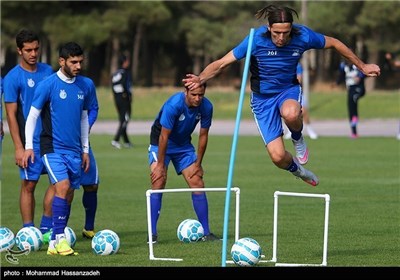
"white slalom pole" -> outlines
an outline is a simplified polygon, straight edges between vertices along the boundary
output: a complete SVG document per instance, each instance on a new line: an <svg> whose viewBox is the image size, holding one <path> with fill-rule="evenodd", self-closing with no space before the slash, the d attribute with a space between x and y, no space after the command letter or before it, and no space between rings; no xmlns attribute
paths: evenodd
<svg viewBox="0 0 400 280"><path fill-rule="evenodd" d="M222 256L222 267L226 267L226 262L228 227L229 215L230 195L230 191L232 184L232 178L236 152L237 140L239 132L243 103L248 75L249 68L250 62L250 58L253 40L254 34L254 28L251 28L250 30L248 43L246 56L245 65L243 72L241 87L236 119L235 129L233 137L233 141L231 151L229 170L228 174L226 195L224 217L223 237Z"/></svg>

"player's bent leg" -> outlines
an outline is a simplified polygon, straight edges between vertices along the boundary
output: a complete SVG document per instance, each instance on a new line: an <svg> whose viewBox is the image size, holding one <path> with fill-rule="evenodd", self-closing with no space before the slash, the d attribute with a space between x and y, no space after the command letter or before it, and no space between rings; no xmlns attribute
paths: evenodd
<svg viewBox="0 0 400 280"><path fill-rule="evenodd" d="M300 139L296 140L292 139L293 144L296 152L296 158L297 158L299 163L303 165L305 165L308 161L309 154L309 150L306 144L303 136L301 136Z"/></svg>
<svg viewBox="0 0 400 280"><path fill-rule="evenodd" d="M297 170L292 172L292 174L298 178L302 179L305 182L315 187L316 186L319 184L319 180L317 176L312 172L311 171L306 169L300 164L296 158L293 158L294 161L297 166Z"/></svg>

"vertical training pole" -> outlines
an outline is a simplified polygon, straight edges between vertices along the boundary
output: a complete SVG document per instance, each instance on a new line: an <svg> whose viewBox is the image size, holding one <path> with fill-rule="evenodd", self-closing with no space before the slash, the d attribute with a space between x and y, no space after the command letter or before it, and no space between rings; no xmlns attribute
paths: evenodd
<svg viewBox="0 0 400 280"><path fill-rule="evenodd" d="M250 30L248 43L245 64L242 77L241 88L238 106L236 120L230 159L229 170L228 174L226 195L224 217L223 235L222 258L222 267L226 267L227 240L228 230L229 211L230 199L230 191L232 184L232 178L236 152L237 140L239 131L241 116L242 109L248 75L252 45L254 34L254 28L251 28Z"/></svg>

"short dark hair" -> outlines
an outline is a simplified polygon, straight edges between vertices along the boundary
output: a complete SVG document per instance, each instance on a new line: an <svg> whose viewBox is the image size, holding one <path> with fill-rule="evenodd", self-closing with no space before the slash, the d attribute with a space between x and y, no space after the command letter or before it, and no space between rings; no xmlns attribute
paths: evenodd
<svg viewBox="0 0 400 280"><path fill-rule="evenodd" d="M74 42L68 42L59 49L59 57L66 59L67 59L70 57L80 56L84 53L82 48L81 47L81 46Z"/></svg>
<svg viewBox="0 0 400 280"><path fill-rule="evenodd" d="M24 47L24 43L30 43L36 41L40 42L39 37L37 34L30 30L26 29L21 29L16 36L15 41L16 39L16 44L19 49L21 49Z"/></svg>
<svg viewBox="0 0 400 280"><path fill-rule="evenodd" d="M118 63L119 67L122 67L123 63L129 59L129 57L128 53L124 52L125 53L121 53L118 58Z"/></svg>

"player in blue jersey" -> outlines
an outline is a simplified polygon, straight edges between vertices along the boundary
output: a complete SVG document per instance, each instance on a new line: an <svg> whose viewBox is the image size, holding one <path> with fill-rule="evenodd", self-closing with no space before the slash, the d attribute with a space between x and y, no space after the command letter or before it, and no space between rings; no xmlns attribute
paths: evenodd
<svg viewBox="0 0 400 280"><path fill-rule="evenodd" d="M39 38L33 31L22 29L16 36L16 41L17 51L20 57L20 63L11 69L4 78L3 85L5 107L7 115L8 124L15 151L15 164L19 166L21 182L20 197L20 210L24 227L29 226L34 226L35 199L34 192L39 179L41 175L46 173L43 163L39 160L23 168L22 163L24 153L25 133L25 124L31 105L34 94L34 91L39 83L54 72L50 65L38 62L40 51L40 43ZM39 137L41 128L41 121L39 121L34 134L33 145L35 156L40 159ZM44 213L41 220L40 228L43 233L47 231L52 225L51 213ZM50 191L52 187L50 185L44 197L44 204L48 203L52 198Z"/></svg>
<svg viewBox="0 0 400 280"><path fill-rule="evenodd" d="M2 148L4 134L3 123L3 113L2 109L3 95L3 79L4 78L0 77L0 155L2 155ZM0 178L2 178L2 168L0 168ZM2 156L0 158L0 166L2 166Z"/></svg>
<svg viewBox="0 0 400 280"><path fill-rule="evenodd" d="M310 49L324 49L333 48L368 76L380 76L380 66L373 64L366 64L338 39L318 33L303 25L293 23L293 15L299 16L292 8L270 5L259 10L256 14L257 19L267 19L268 24L255 29L251 52L250 70L251 74L251 99L250 103L255 120L271 160L277 167L292 172L290 173L315 187L320 182L316 175L302 166L308 162L308 150L302 134L303 122L301 107L302 94L300 85L296 75L296 67L303 53ZM248 35L242 42L220 59L209 64L199 75L189 74L183 81L189 89L194 89L221 73L229 65L246 57L249 37ZM292 156L286 149L282 137L283 133L281 117L292 132L292 138L296 153L296 157Z"/></svg>
<svg viewBox="0 0 400 280"><path fill-rule="evenodd" d="M173 95L165 102L157 116L151 128L149 152L148 157L150 169L150 177L153 190L164 189L167 182L167 174L169 163L172 161L177 174L183 176L187 184L190 188L204 188L204 183L203 179L204 171L202 166L202 162L207 148L209 130L212 122L213 110L213 105L205 96L206 84L200 86L193 90L185 89L185 92L179 92ZM192 192L192 201L195 212L204 229L204 241L220 240L214 234L210 232L208 214L208 202L205 192ZM157 242L158 238L157 229L157 224L161 209L162 199L162 193L153 193L150 198L151 202L152 236L153 242ZM200 122L199 140L196 154L195 149L192 143L192 133Z"/></svg>
<svg viewBox="0 0 400 280"><path fill-rule="evenodd" d="M59 57L59 63L61 67L58 71L39 84L36 90L25 128L26 139L25 152L23 159L23 165L36 161L32 148L33 133L38 117L42 117L42 129L40 139L40 152L51 182L55 188L55 194L52 204L53 230L47 253L49 255L75 255L76 253L69 245L65 237L64 231L67 223L74 190L79 188L81 183L81 170L88 171L90 163L89 152L89 130L88 111L97 101L94 83L90 78L79 75L84 57L82 48L74 42L69 42L60 48Z"/></svg>
<svg viewBox="0 0 400 280"><path fill-rule="evenodd" d="M84 207L85 213L85 223L84 227L82 231L82 236L89 239L93 238L95 234L94 227L96 211L97 211L97 195L98 187L100 182L98 169L91 145L89 145L89 153L90 163L88 171L81 174L81 184L84 190L82 198L82 203ZM96 100L88 111L89 131L93 125L97 118L99 108Z"/></svg>
<svg viewBox="0 0 400 280"><path fill-rule="evenodd" d="M94 229L95 217L97 210L97 195L98 187L100 182L98 169L97 164L91 145L89 145L89 154L90 162L88 171L86 173L82 168L81 175L81 185L84 191L82 198L82 203L84 207L85 213L85 222L84 227L82 231L82 236L85 238L91 239L94 237L95 233ZM97 102L94 102L88 112L89 130L90 130L97 118L99 108ZM43 240L45 244L48 244L51 238L52 228L43 235ZM51 207L52 201L49 201L49 203L43 207L50 210L46 211L51 214ZM69 212L70 212L73 195L68 198L68 208ZM53 198L55 193L55 189L53 192ZM69 213L67 217L69 218Z"/></svg>
<svg viewBox="0 0 400 280"><path fill-rule="evenodd" d="M4 78L0 77L0 142L4 141L3 140L4 135L3 122L3 113L2 109L3 97L3 79ZM2 143L0 143L0 154L2 154ZM0 161L1 163L1 158Z"/></svg>

